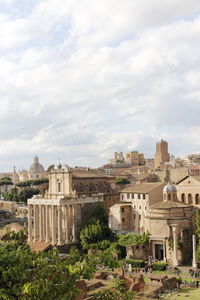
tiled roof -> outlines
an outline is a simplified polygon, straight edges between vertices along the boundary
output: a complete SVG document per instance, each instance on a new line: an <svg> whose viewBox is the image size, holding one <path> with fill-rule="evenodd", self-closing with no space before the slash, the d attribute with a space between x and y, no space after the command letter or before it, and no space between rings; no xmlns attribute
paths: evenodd
<svg viewBox="0 0 200 300"><path fill-rule="evenodd" d="M152 209L167 209L181 207L188 207L188 205L186 205L186 204L179 201L175 201L169 200L167 201L161 201L152 205L151 208Z"/></svg>
<svg viewBox="0 0 200 300"><path fill-rule="evenodd" d="M166 183L157 182L155 183L144 183L126 188L120 191L121 192L139 193L147 193L151 191L156 188L163 186L163 188Z"/></svg>
<svg viewBox="0 0 200 300"><path fill-rule="evenodd" d="M82 169L75 168L71 169L71 170L73 178L90 178L97 177L95 178L99 177L112 178L112 177L106 174L102 171L94 169Z"/></svg>

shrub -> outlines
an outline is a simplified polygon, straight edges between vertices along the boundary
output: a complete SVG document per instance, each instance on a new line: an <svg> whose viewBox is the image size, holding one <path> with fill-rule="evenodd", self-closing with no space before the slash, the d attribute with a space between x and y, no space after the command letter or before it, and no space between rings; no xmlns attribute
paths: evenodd
<svg viewBox="0 0 200 300"><path fill-rule="evenodd" d="M118 238L119 239L118 241L119 245L124 246L133 245L144 244L148 243L150 235L148 231L147 233L139 234L132 234L132 233L124 235L119 235Z"/></svg>
<svg viewBox="0 0 200 300"><path fill-rule="evenodd" d="M121 185L130 184L130 181L128 179L119 177L120 178L116 178L115 183L117 185Z"/></svg>
<svg viewBox="0 0 200 300"><path fill-rule="evenodd" d="M153 263L152 266L153 270L158 271L165 271L167 266L167 264L165 263L159 262L155 262L157 263Z"/></svg>
<svg viewBox="0 0 200 300"><path fill-rule="evenodd" d="M144 267L145 263L145 261L143 260L137 260L129 258L130 259L126 259L124 262L128 264L129 264L133 265L131 266L135 268L140 268Z"/></svg>
<svg viewBox="0 0 200 300"><path fill-rule="evenodd" d="M108 226L103 226L105 225L101 224L99 220L94 224L90 224L82 229L80 235L81 244L84 249L88 249L90 248L90 244L97 244L97 243L102 241L111 239L113 235L111 231Z"/></svg>

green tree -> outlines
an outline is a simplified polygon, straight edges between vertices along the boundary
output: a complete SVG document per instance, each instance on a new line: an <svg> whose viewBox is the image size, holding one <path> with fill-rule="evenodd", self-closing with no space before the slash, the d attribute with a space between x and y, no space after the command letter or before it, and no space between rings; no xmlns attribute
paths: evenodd
<svg viewBox="0 0 200 300"><path fill-rule="evenodd" d="M117 179L116 177L115 184L117 185L121 185L130 184L130 182L127 178L119 177Z"/></svg>
<svg viewBox="0 0 200 300"><path fill-rule="evenodd" d="M3 194L5 200L9 201L13 201L18 202L19 200L19 195L17 187L14 186L12 189L9 189L11 190Z"/></svg>
<svg viewBox="0 0 200 300"><path fill-rule="evenodd" d="M148 243L150 235L148 231L147 233L139 234L132 234L132 233L124 235L118 235L118 244L122 246L135 245L140 244L144 244Z"/></svg>
<svg viewBox="0 0 200 300"><path fill-rule="evenodd" d="M104 225L108 225L108 217L104 208L102 204L98 203L94 209L92 213L91 218L89 221L90 224L94 224L99 220L100 223Z"/></svg>
<svg viewBox="0 0 200 300"><path fill-rule="evenodd" d="M7 177L2 177L0 180L1 181L7 181L12 182L11 178L6 176Z"/></svg>
<svg viewBox="0 0 200 300"><path fill-rule="evenodd" d="M49 182L49 179L47 178L37 178L39 179L32 180L28 180L17 183L16 182L16 186L23 188L24 187L34 186L38 186Z"/></svg>
<svg viewBox="0 0 200 300"><path fill-rule="evenodd" d="M80 236L81 244L84 249L88 249L90 248L90 244L95 244L104 240L108 240L112 238L113 235L111 231L108 226L102 225L98 219L95 224L90 224L84 227L81 231Z"/></svg>
<svg viewBox="0 0 200 300"><path fill-rule="evenodd" d="M23 190L19 192L19 200L22 202L27 203L27 199L29 199L33 197L33 195L39 194L40 190L39 192L39 189L33 188L27 188L23 189Z"/></svg>
<svg viewBox="0 0 200 300"><path fill-rule="evenodd" d="M20 191L15 185L9 192L5 193L4 194L4 199L9 201L22 202L27 203L27 199L33 198L31 197L34 195L39 194L39 192L40 192L38 188L33 188L27 187L24 189Z"/></svg>
<svg viewBox="0 0 200 300"><path fill-rule="evenodd" d="M8 190L8 186L14 185L13 184L10 178L10 177L4 177L0 179L0 194L1 196L3 190L3 192L7 192Z"/></svg>
<svg viewBox="0 0 200 300"><path fill-rule="evenodd" d="M56 299L61 300L71 300L74 296L78 295L79 291L76 284L81 278L90 279L93 275L95 271L94 265L92 265L87 256L82 258L78 255L77 250L73 249L73 252L64 261L59 258L57 251L44 252L38 253L33 253L25 243L21 242L12 241L0 244L0 299L15 300L13 299L32 300L41 300L46 299L51 300Z"/></svg>

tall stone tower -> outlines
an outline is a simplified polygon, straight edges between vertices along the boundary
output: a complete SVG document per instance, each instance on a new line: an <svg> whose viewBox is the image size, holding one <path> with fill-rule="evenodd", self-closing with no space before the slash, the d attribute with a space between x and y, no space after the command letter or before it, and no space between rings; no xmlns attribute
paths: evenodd
<svg viewBox="0 0 200 300"><path fill-rule="evenodd" d="M170 160L170 154L168 152L168 143L166 141L162 140L160 142L156 143L156 152L154 156L154 167L155 169L160 166L166 162L169 162Z"/></svg>

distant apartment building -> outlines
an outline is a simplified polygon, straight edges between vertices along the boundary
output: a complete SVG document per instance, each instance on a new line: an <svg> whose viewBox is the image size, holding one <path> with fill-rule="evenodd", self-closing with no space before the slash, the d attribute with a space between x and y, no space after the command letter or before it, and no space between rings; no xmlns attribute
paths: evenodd
<svg viewBox="0 0 200 300"><path fill-rule="evenodd" d="M146 162L145 161L144 154L142 153L137 152L139 151L131 151L133 152L128 152L126 155L126 161L130 163L133 166L141 166L145 165Z"/></svg>
<svg viewBox="0 0 200 300"><path fill-rule="evenodd" d="M187 160L187 164L190 165L196 165L200 164L200 154L190 154L192 155L188 155Z"/></svg>
<svg viewBox="0 0 200 300"><path fill-rule="evenodd" d="M191 175L200 175L200 165L196 165L194 166L189 166L188 169L188 174Z"/></svg>
<svg viewBox="0 0 200 300"><path fill-rule="evenodd" d="M144 166L146 162L144 156L144 154L140 153L137 151L133 151L128 153L127 153L124 158L123 152L114 152L114 158L109 159L108 164L106 164L100 167L99 169L104 171L107 174L117 176L121 176L126 175L132 173L132 168L135 167Z"/></svg>
<svg viewBox="0 0 200 300"><path fill-rule="evenodd" d="M156 169L168 162L170 162L170 154L168 152L168 143L166 141L162 140L160 142L156 143L156 152L154 158L154 168Z"/></svg>

